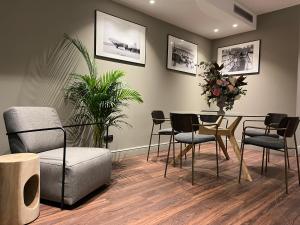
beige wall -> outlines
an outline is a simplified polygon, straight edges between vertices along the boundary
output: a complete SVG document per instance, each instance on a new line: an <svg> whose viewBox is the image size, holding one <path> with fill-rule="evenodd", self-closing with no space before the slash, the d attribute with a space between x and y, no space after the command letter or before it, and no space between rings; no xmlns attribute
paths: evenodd
<svg viewBox="0 0 300 225"><path fill-rule="evenodd" d="M167 113L173 110L197 110L207 106L200 95L201 91L198 85L200 78L166 70L167 34L172 34L198 44L199 61L209 59L211 51L211 41L130 9L105 0L70 0L36 1L32 0L24 1L11 0L13 1L2 1L0 9L1 18L0 23L1 30L0 41L1 48L0 55L0 114L7 108L14 105L48 105L56 107L62 115L67 114L62 97L66 73L71 70L65 68L62 62L54 71L50 71L45 66L48 60L47 55L48 49L53 47L62 37L63 33L67 33L73 36L77 35L93 54L94 50L94 10L97 9L143 25L147 27L146 66L140 67L96 59L100 74L106 70L118 69L124 70L127 74L126 81L130 86L140 91L144 99L144 104L131 104L129 108L125 110L129 117L128 121L134 127L115 131L115 141L111 146L112 150L147 145L151 125L150 112L154 109L162 109ZM0 154L9 152L3 119L0 119ZM85 67L80 64L78 71L86 71Z"/></svg>
<svg viewBox="0 0 300 225"><path fill-rule="evenodd" d="M247 95L242 97L241 100L236 102L233 110L251 114L265 114L269 112L281 112L295 115L296 111L297 93L297 77L298 57L299 35L299 18L300 6L290 8L262 15L258 17L258 26L256 31L249 32L220 39L213 41L212 56L215 60L217 56L217 48L234 44L261 39L260 73L256 75L251 75L247 76L247 80L248 84L247 89ZM236 132L241 133L241 129Z"/></svg>

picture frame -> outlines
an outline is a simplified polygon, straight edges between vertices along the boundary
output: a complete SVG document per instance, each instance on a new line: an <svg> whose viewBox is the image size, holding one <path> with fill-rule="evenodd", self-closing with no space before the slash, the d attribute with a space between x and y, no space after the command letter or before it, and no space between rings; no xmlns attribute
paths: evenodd
<svg viewBox="0 0 300 225"><path fill-rule="evenodd" d="M224 64L224 69L223 67L222 73L229 75L243 75L258 74L260 70L260 52L261 40L256 40L254 41L246 42L229 46L223 47L218 48L217 62L219 65Z"/></svg>
<svg viewBox="0 0 300 225"><path fill-rule="evenodd" d="M131 64L145 66L146 60L146 27L136 23L126 20L117 17L97 10L95 12L95 56L103 59L108 60Z"/></svg>
<svg viewBox="0 0 300 225"><path fill-rule="evenodd" d="M167 59L167 69L168 69L185 73L195 75L197 74L198 54L198 45L196 44L182 39L169 34L168 37Z"/></svg>

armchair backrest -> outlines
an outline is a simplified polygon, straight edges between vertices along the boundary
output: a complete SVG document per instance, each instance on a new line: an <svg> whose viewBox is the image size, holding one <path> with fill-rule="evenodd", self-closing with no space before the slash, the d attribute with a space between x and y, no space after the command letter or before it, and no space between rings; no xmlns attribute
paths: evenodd
<svg viewBox="0 0 300 225"><path fill-rule="evenodd" d="M268 113L265 119L265 124L266 126L275 127L275 128L278 127L282 119L287 117L288 116L287 114L279 113Z"/></svg>
<svg viewBox="0 0 300 225"><path fill-rule="evenodd" d="M295 133L298 127L299 121L299 117L285 117L280 121L279 128L284 128L287 130L278 130L277 133L278 135L288 137L292 137Z"/></svg>
<svg viewBox="0 0 300 225"><path fill-rule="evenodd" d="M11 107L4 112L3 115L7 132L9 133L27 130L47 128L56 127L62 127L62 125L58 115L54 108L46 107ZM9 142L10 148L12 153L27 152L37 153L54 149L63 147L64 137L62 130L52 130L50 131L43 131L27 133L17 134L8 135Z"/></svg>
<svg viewBox="0 0 300 225"><path fill-rule="evenodd" d="M159 110L155 110L151 112L152 119L154 123L155 125L156 123L156 125L164 123L165 117L163 111Z"/></svg>
<svg viewBox="0 0 300 225"><path fill-rule="evenodd" d="M199 130L199 123L198 116L195 114L186 114L174 113L170 113L171 124L173 129L178 132L193 132Z"/></svg>

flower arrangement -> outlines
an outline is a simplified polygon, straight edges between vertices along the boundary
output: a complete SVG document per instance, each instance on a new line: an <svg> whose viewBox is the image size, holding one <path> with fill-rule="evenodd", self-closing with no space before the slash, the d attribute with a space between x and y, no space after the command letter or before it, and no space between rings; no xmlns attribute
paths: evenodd
<svg viewBox="0 0 300 225"><path fill-rule="evenodd" d="M204 79L204 83L200 83L200 85L203 89L202 95L205 95L209 107L212 102L216 102L218 107L220 108L220 113L224 113L223 106L227 110L233 109L234 101L239 99L241 96L246 94L246 90L242 87L248 84L243 81L247 78L242 75L237 78L232 76L223 75L221 71L225 65L219 65L215 62L201 62L199 66L204 69L204 73L200 74Z"/></svg>

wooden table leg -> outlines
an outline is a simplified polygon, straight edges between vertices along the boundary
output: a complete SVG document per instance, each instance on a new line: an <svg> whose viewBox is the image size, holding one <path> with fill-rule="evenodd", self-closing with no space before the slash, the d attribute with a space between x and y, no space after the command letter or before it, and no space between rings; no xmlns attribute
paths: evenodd
<svg viewBox="0 0 300 225"><path fill-rule="evenodd" d="M239 163L241 159L241 152L238 144L234 136L235 135L230 135L229 138L229 140L232 146L237 158L238 158ZM252 178L248 170L247 166L245 162L245 160L243 160L242 169L243 174L244 178L250 181L252 181Z"/></svg>
<svg viewBox="0 0 300 225"><path fill-rule="evenodd" d="M216 138L218 142L218 143L222 150L226 158L226 160L229 160L230 158L228 154L227 150L225 146L221 136L217 135L216 134Z"/></svg>
<svg viewBox="0 0 300 225"><path fill-rule="evenodd" d="M190 144L185 147L185 148L182 152L181 154L180 152L176 158L176 160L180 160L180 158L184 155L191 149L193 145L191 144Z"/></svg>

